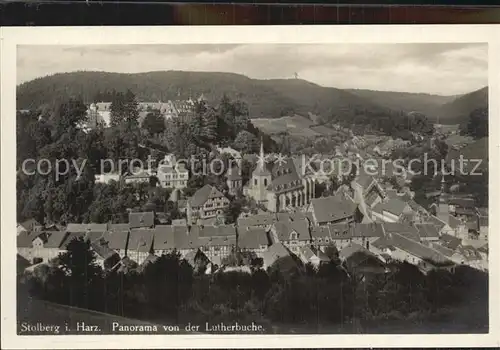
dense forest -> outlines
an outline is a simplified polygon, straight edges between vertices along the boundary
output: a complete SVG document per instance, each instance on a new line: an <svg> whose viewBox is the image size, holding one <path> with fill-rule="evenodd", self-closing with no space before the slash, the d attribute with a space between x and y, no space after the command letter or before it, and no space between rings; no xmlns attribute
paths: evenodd
<svg viewBox="0 0 500 350"><path fill-rule="evenodd" d="M176 217L175 205L169 201L170 190L154 186L156 182L136 184L114 183L106 184L94 183L95 175L104 172L119 171L123 174L131 170L127 162L118 170L119 161L137 159L147 165L148 157L156 161L162 160L166 152L175 154L178 158L189 159L195 155L198 161L215 157L214 144L228 145L247 153L257 152L262 138L267 150L276 147L273 141L250 123L246 104L238 100L232 101L225 95L214 108L199 102L189 124L178 120L169 122L165 125L154 122L159 117L153 112L148 114L142 127L138 123L137 103L134 94L128 91L115 94L111 107L111 127L84 131L82 127L86 120L86 108L81 100L70 99L53 108L27 112L18 112L17 121L17 207L18 221L34 217L41 223L94 222L122 222L126 219L128 210L152 210ZM190 176L184 195L189 196L208 182L217 186L225 191L225 176ZM101 169L101 161L107 159L113 161L114 169ZM243 163L243 175L248 177L252 165ZM42 159L47 161L34 163ZM60 174L55 172L57 166Z"/></svg>
<svg viewBox="0 0 500 350"><path fill-rule="evenodd" d="M33 274L19 275L18 280L18 299L23 308L28 296L63 304L146 320L179 324L230 323L237 321L241 324L254 322L263 326L266 332L288 332L293 328L302 333L332 333L328 328L337 324L336 331L351 333L390 332L395 328L404 331L427 333L488 332L488 274L464 266L456 267L456 271L436 270L424 276L416 266L405 263L391 263L386 274L371 275L348 269L334 254L331 261L316 269L291 256L279 259L265 271L253 265L250 272L233 271L204 274L204 264L201 259L195 260L195 265L190 265L175 252L164 255L141 267L131 266L121 271L103 272L95 262L95 256L86 240L76 239L69 244L68 249L51 263L35 270ZM393 327L383 331L387 323Z"/></svg>
<svg viewBox="0 0 500 350"><path fill-rule="evenodd" d="M229 73L214 73L166 71L132 74L88 72L63 73L37 79L19 85L17 89L17 109L26 109L49 108L69 98L80 99L86 103L107 99L115 91L125 92L128 88L136 95L139 101L162 101L193 98L194 99L203 94L210 104L217 103L225 94L230 98L244 101L248 107L248 115L252 118L276 118L281 116L298 114L306 117L310 113L318 116L323 122L340 121L351 124L377 124L378 129L391 133L391 123L400 124L399 118L408 114L404 110L392 109L371 100L345 90L320 86L300 79L275 80L261 80L251 79L241 75Z"/></svg>

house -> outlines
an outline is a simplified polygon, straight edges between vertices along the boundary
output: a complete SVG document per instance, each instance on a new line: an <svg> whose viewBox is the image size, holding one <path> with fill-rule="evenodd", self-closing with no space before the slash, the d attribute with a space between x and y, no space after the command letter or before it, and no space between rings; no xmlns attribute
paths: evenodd
<svg viewBox="0 0 500 350"><path fill-rule="evenodd" d="M330 262L330 260L326 254L319 249L311 246L301 246L298 251L298 256L305 265L311 263L316 269L322 264Z"/></svg>
<svg viewBox="0 0 500 350"><path fill-rule="evenodd" d="M381 237L385 236L384 226L379 223L370 223L366 224L358 223L351 226L352 242L361 246L368 250L370 249L371 244Z"/></svg>
<svg viewBox="0 0 500 350"><path fill-rule="evenodd" d="M171 188L181 190L186 188L189 177L189 172L186 167L184 163L175 162L175 158L169 158L167 164L163 164L159 165L157 173L157 177L160 183L160 186L164 188Z"/></svg>
<svg viewBox="0 0 500 350"><path fill-rule="evenodd" d="M141 265L149 255L153 253L153 246L154 230L147 228L137 228L135 229L131 229L128 242L126 255L131 259L135 261L139 265Z"/></svg>
<svg viewBox="0 0 500 350"><path fill-rule="evenodd" d="M184 257L184 258L193 268L196 273L203 272L203 273L207 270L207 266L210 264L210 260L208 258L201 250L202 249L193 249L188 252Z"/></svg>
<svg viewBox="0 0 500 350"><path fill-rule="evenodd" d="M261 227L246 227L242 229L238 228L238 238L237 245L240 251L247 251L254 252L258 257L262 257L262 253L272 244L271 239L267 230Z"/></svg>
<svg viewBox="0 0 500 350"><path fill-rule="evenodd" d="M109 247L108 241L103 238L101 238L91 243L91 249L95 252L97 264L104 270L109 270L113 268L116 264L120 262L121 259L119 253Z"/></svg>
<svg viewBox="0 0 500 350"><path fill-rule="evenodd" d="M390 197L379 203L372 208L372 219L375 220L379 219L385 222L398 222L404 213L412 213L410 206L405 202L398 198Z"/></svg>
<svg viewBox="0 0 500 350"><path fill-rule="evenodd" d="M243 181L240 168L236 166L232 166L226 173L226 182L228 186L230 194L235 195L239 193L242 191L243 185Z"/></svg>
<svg viewBox="0 0 500 350"><path fill-rule="evenodd" d="M458 247L462 245L462 241L461 239L451 235L446 234L442 234L439 239L438 243L445 247L454 251L458 249Z"/></svg>
<svg viewBox="0 0 500 350"><path fill-rule="evenodd" d="M488 212L487 208L482 210L478 210L478 215L479 235L479 239L488 240L488 227L489 225Z"/></svg>
<svg viewBox="0 0 500 350"><path fill-rule="evenodd" d="M207 184L195 192L193 196L188 199L187 206L187 220L189 224L195 224L198 219L207 219L216 217L223 214L225 209L229 206L229 200L215 187Z"/></svg>
<svg viewBox="0 0 500 350"><path fill-rule="evenodd" d="M164 254L168 254L176 249L175 240L175 232L176 226L168 225L158 225L154 228L153 249L155 255L160 256ZM184 229L187 230L187 228Z"/></svg>
<svg viewBox="0 0 500 350"><path fill-rule="evenodd" d="M411 239L399 234L395 233L390 236L391 245L396 249L391 254L392 257L397 260L404 261L417 266L425 273L432 269L441 268L450 268L454 265L452 261L436 250L431 248Z"/></svg>
<svg viewBox="0 0 500 350"><path fill-rule="evenodd" d="M119 256L123 259L126 255L129 236L128 226L126 230L119 230L116 228L112 230L106 232L103 237L108 243L108 247L113 250L117 252Z"/></svg>
<svg viewBox="0 0 500 350"><path fill-rule="evenodd" d="M344 224L328 224L330 238L327 243L333 242L339 251L345 247L352 243L353 237L353 230L351 225L343 223Z"/></svg>
<svg viewBox="0 0 500 350"><path fill-rule="evenodd" d="M130 173L125 175L124 178L126 184L139 183L150 183L151 181L151 174L145 171L140 171L142 172L134 173Z"/></svg>
<svg viewBox="0 0 500 350"><path fill-rule="evenodd" d="M102 174L96 174L95 177L95 183L100 183L109 184L111 181L120 182L121 176L119 173L106 173Z"/></svg>
<svg viewBox="0 0 500 350"><path fill-rule="evenodd" d="M307 245L311 243L311 236L309 230L309 222L306 220L295 220L293 221L289 220L287 221L279 221L275 223L271 226L271 239L273 243L279 242L291 250L292 252L297 253L300 246Z"/></svg>
<svg viewBox="0 0 500 350"><path fill-rule="evenodd" d="M262 253L263 264L263 268L266 269L271 266L277 261L280 259L287 258L291 257L289 250L281 243L277 242L278 243L273 243L269 248Z"/></svg>
<svg viewBox="0 0 500 350"><path fill-rule="evenodd" d="M153 228L155 224L155 216L154 212L130 212L129 215L129 229L144 228Z"/></svg>
<svg viewBox="0 0 500 350"><path fill-rule="evenodd" d="M348 223L354 221L357 208L356 204L342 196L338 195L336 196L324 197L312 199L311 203L307 211L312 213L313 221L316 225L324 225L338 223Z"/></svg>
<svg viewBox="0 0 500 350"><path fill-rule="evenodd" d="M327 226L312 226L310 231L311 239L311 244L315 247L324 251L329 245L333 244L333 240L331 239L329 227Z"/></svg>
<svg viewBox="0 0 500 350"><path fill-rule="evenodd" d="M60 252L60 247L67 235L67 233L63 231L32 231L34 232L22 231L17 237L17 253L31 263L49 262L52 259L58 256Z"/></svg>
<svg viewBox="0 0 500 350"><path fill-rule="evenodd" d="M191 227L189 234L192 237L197 239L198 245L209 260L216 256L223 258L231 254L236 248L236 243L237 235L235 225L203 226L197 225Z"/></svg>
<svg viewBox="0 0 500 350"><path fill-rule="evenodd" d="M36 219L32 218L18 224L17 227L17 234L19 235L21 232L26 231L40 231L43 229L43 225L39 223Z"/></svg>
<svg viewBox="0 0 500 350"><path fill-rule="evenodd" d="M242 156L240 152L230 147L219 147L221 146L217 147L217 152L222 155L223 154L228 154L233 158L236 160L241 160L242 158Z"/></svg>

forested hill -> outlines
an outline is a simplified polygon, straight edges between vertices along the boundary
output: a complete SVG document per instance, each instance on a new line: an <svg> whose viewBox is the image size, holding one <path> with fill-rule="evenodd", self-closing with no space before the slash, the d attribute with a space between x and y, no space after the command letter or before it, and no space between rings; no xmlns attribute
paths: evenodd
<svg viewBox="0 0 500 350"><path fill-rule="evenodd" d="M429 116L433 116L440 107L445 104L452 101L459 96L446 96L421 93L410 93L406 92L384 91L368 90L358 89L351 89L346 91L348 91L361 97L375 102L385 107L397 110L402 110L406 112L414 112L412 111L423 113Z"/></svg>
<svg viewBox="0 0 500 350"><path fill-rule="evenodd" d="M439 118L439 122L443 124L457 124L466 122L472 111L479 109L484 109L488 110L488 86L483 88L459 97L454 100L443 105L436 111L436 114Z"/></svg>
<svg viewBox="0 0 500 350"><path fill-rule="evenodd" d="M95 100L98 93L130 90L142 101L166 101L172 99L196 98L202 93L209 102L218 101L225 93L231 98L239 98L247 102L251 118L262 117L273 118L285 115L299 114L306 115L310 112L328 119L333 116L348 118L367 110L373 113L382 114L391 113L389 109L380 106L376 103L345 90L324 87L299 79L275 80L263 80L251 79L242 75L229 73L190 72L176 71L160 71L144 73L130 74L99 72L85 72L63 73L36 79L19 85L17 89L17 109L33 109L71 97L80 97L87 103Z"/></svg>

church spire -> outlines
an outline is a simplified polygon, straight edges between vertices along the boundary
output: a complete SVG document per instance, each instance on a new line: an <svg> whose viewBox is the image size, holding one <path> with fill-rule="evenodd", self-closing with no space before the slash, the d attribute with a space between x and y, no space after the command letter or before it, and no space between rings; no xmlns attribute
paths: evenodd
<svg viewBox="0 0 500 350"><path fill-rule="evenodd" d="M262 170L263 170L265 165L264 149L263 144L263 138L261 135L260 155L260 157L261 165L260 163L261 169Z"/></svg>

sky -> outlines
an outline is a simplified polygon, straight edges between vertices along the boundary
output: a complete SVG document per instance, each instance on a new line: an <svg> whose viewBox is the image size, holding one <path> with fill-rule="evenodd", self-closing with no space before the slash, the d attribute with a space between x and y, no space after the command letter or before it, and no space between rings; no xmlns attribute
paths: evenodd
<svg viewBox="0 0 500 350"><path fill-rule="evenodd" d="M439 43L411 44L299 44L295 45L267 44L223 45L148 45L54 46L42 45L18 46L17 57L17 84L55 73L83 70L131 73L166 70L225 72L239 73L255 79L293 78L296 72L298 77L323 86L331 87L426 93L444 95L455 95L473 91L488 85L488 59L487 44Z"/></svg>

